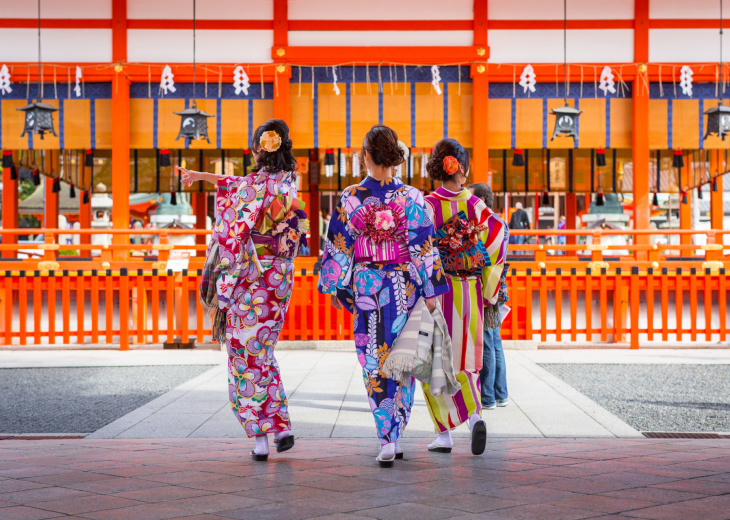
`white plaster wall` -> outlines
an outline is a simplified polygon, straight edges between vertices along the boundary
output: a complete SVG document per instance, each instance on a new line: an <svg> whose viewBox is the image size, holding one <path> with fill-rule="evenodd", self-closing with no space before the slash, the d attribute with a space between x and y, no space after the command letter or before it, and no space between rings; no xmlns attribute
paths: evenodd
<svg viewBox="0 0 730 520"><path fill-rule="evenodd" d="M271 62L271 48L273 44L273 30L252 30L248 31L228 30L221 31L205 30L197 30L196 57L198 63L214 63L218 62L231 63L247 62L260 63ZM128 30L128 61L133 62L187 63L192 62L192 32L184 30Z"/></svg>
<svg viewBox="0 0 730 520"><path fill-rule="evenodd" d="M196 9L197 19L238 20L273 20L273 0L197 0ZM193 0L127 0L127 15L129 19L185 19L192 18Z"/></svg>
<svg viewBox="0 0 730 520"><path fill-rule="evenodd" d="M710 19L719 18L720 12L720 2L717 0L650 0L649 12L650 18L665 19L701 19L708 18ZM726 19L730 12L730 3L724 0L724 12Z"/></svg>
<svg viewBox="0 0 730 520"><path fill-rule="evenodd" d="M47 62L112 62L112 29L43 29L41 33L41 45L42 61ZM4 62L34 62L38 60L37 29L0 29L0 60Z"/></svg>
<svg viewBox="0 0 730 520"><path fill-rule="evenodd" d="M654 62L664 63L687 62L717 62L720 58L720 49L719 30L711 29L650 29L649 34L649 61ZM730 55L730 40L727 36L723 38L723 58L726 62Z"/></svg>
<svg viewBox="0 0 730 520"><path fill-rule="evenodd" d="M550 63L563 61L563 30L489 30L490 62L499 63ZM619 30L568 30L567 35L567 58L569 63L597 63L634 62L633 30Z"/></svg>
<svg viewBox="0 0 730 520"><path fill-rule="evenodd" d="M111 6L112 0L42 0L41 7L41 18L70 19L111 19ZM29 0L0 0L0 18L38 18L38 8L37 1Z"/></svg>
<svg viewBox="0 0 730 520"><path fill-rule="evenodd" d="M489 0L488 7L488 15L491 20L562 20L564 11L563 0ZM574 20L585 19L634 19L634 0L567 0L567 17ZM650 0L654 2L665 0Z"/></svg>
<svg viewBox="0 0 730 520"><path fill-rule="evenodd" d="M467 31L291 31L289 35L289 45L294 46L469 46L473 45L473 31Z"/></svg>
<svg viewBox="0 0 730 520"><path fill-rule="evenodd" d="M473 19L473 0L366 0L289 0L289 19L294 20L469 20Z"/></svg>

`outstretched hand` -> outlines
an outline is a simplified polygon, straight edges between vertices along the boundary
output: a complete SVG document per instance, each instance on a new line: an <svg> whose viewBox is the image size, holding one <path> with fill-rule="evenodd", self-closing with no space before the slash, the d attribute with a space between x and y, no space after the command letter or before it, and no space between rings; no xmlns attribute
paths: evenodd
<svg viewBox="0 0 730 520"><path fill-rule="evenodd" d="M194 174L194 173L187 169L176 165L175 168L175 172L180 176L180 180L182 184L186 187L192 186L193 182L198 180Z"/></svg>
<svg viewBox="0 0 730 520"><path fill-rule="evenodd" d="M433 312L435 310L436 306L436 298L427 298L429 299L425 299L425 303L429 312Z"/></svg>
<svg viewBox="0 0 730 520"><path fill-rule="evenodd" d="M342 306L336 295L330 295L331 299L331 303L334 308L339 310L342 309Z"/></svg>

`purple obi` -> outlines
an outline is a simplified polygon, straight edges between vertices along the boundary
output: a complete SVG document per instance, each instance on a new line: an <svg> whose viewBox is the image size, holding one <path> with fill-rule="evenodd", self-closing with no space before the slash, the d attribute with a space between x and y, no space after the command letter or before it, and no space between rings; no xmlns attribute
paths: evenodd
<svg viewBox="0 0 730 520"><path fill-rule="evenodd" d="M405 210L400 204L390 202L382 206L377 203L365 204L356 209L351 218L352 230L358 234L354 246L354 258L356 263L370 262L379 263L405 263L411 260L407 240L408 235L406 227Z"/></svg>

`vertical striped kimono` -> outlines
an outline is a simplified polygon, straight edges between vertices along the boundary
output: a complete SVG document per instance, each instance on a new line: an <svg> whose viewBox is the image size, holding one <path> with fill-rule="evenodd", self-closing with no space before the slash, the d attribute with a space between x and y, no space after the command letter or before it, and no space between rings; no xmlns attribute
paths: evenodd
<svg viewBox="0 0 730 520"><path fill-rule="evenodd" d="M431 395L428 385L423 385L429 411L437 432L450 430L468 420L470 415L481 412L479 372L482 367L483 345L483 309L485 302L496 303L505 257L504 240L504 225L479 198L474 196L466 188L457 194L441 187L425 198L427 211L437 231L451 219L461 213L461 218L473 225L478 232L476 237L486 250L484 266L479 274L464 275L446 267L455 263L448 258L452 252L437 242L450 291L442 295L442 306L452 341L454 369L462 389L454 396L442 395L435 397Z"/></svg>

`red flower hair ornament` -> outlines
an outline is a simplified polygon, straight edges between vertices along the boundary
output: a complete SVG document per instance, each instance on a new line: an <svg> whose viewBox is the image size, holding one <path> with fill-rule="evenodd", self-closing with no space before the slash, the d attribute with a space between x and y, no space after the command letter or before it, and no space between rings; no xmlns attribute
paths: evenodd
<svg viewBox="0 0 730 520"><path fill-rule="evenodd" d="M449 175L453 175L459 170L459 165L458 161L455 157L451 156L446 156L443 160L443 168L445 172Z"/></svg>

